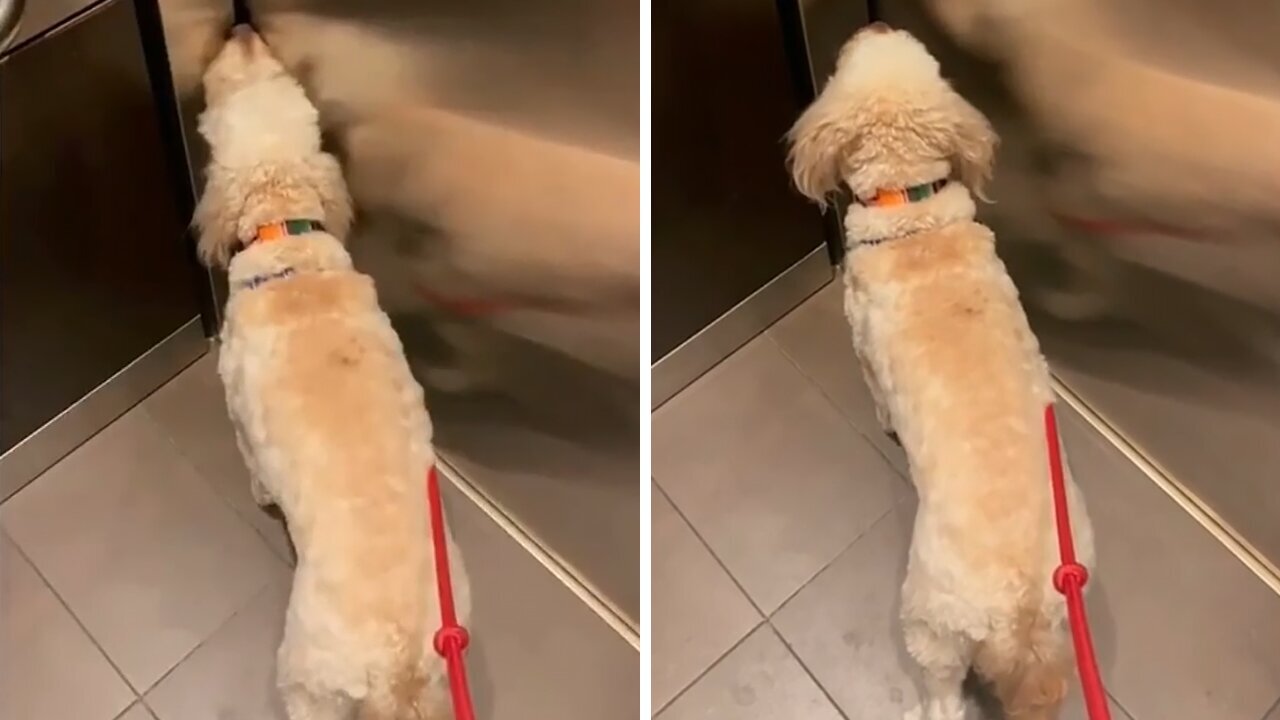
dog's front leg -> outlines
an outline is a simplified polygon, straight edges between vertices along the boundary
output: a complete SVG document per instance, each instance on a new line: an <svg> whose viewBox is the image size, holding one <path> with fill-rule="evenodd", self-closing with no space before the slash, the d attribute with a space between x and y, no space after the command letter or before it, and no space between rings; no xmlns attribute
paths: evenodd
<svg viewBox="0 0 1280 720"><path fill-rule="evenodd" d="M870 364L861 353L857 353L863 373L864 380L874 404L877 420L883 432L898 443L898 437L892 422L892 418L885 401L884 392Z"/></svg>
<svg viewBox="0 0 1280 720"><path fill-rule="evenodd" d="M240 422L233 417L233 425L235 441L245 463L249 475L250 491L255 503L260 507L265 508L274 504L274 499L263 483L261 477L261 473L253 455L245 438L245 432Z"/></svg>
<svg viewBox="0 0 1280 720"><path fill-rule="evenodd" d="M908 652L921 668L924 693L920 705L906 714L906 720L964 720L965 714L962 686L970 664L967 640L957 635L937 631L925 621L904 617L904 635Z"/></svg>

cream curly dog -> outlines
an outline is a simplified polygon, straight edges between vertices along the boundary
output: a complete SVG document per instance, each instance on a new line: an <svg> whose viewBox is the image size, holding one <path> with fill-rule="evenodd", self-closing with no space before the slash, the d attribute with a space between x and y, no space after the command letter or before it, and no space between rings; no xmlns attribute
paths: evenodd
<svg viewBox="0 0 1280 720"><path fill-rule="evenodd" d="M1049 373L988 229L976 222L971 189L978 195L990 174L997 137L983 116L956 93L940 75L938 64L913 36L877 23L856 34L841 52L835 75L791 130L790 167L798 189L821 205L843 180L855 198L846 215L845 306L863 371L885 430L899 434L920 499L900 608L907 650L923 670L923 701L908 715L933 720L963 720L962 682L970 668L991 685L1010 719L1056 719L1073 668L1063 600L1051 585L1058 554L1042 411L1053 399ZM1072 481L1069 490L1079 561L1092 565L1094 544L1081 496Z"/></svg>
<svg viewBox="0 0 1280 720"><path fill-rule="evenodd" d="M372 279L355 271L342 242L352 222L351 204L338 161L321 150L317 112L302 90L251 29L237 28L204 77L208 107L199 122L212 154L205 190L196 214L201 254L207 263L227 266L230 286L219 367L239 445L251 474L253 495L260 504L276 503L284 513L299 556L278 659L278 682L290 720L435 720L449 717L443 665L430 646L440 618L425 492L425 475L435 460L423 392L410 373L400 341L378 304ZM468 605L465 574L455 569L460 615Z"/></svg>

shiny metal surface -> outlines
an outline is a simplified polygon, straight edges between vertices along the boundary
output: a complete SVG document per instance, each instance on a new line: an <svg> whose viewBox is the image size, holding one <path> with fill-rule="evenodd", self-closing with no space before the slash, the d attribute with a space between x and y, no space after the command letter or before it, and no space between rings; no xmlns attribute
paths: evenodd
<svg viewBox="0 0 1280 720"><path fill-rule="evenodd" d="M1013 4L989 0L906 0L878 4L884 21L911 30L931 48L959 89L992 118L1003 139L992 197L997 201L979 213L993 227L1055 369L1106 421L1273 564L1280 561L1280 371L1280 117L1280 46L1271 41L1280 25L1280 7L1273 3L1134 0L1058 0ZM838 13L834 0L805 2L811 26ZM812 47L816 64L830 63L839 45Z"/></svg>
<svg viewBox="0 0 1280 720"><path fill-rule="evenodd" d="M193 319L68 407L33 433L0 455L0 502L13 494L166 382L209 350L209 343L204 334L199 317Z"/></svg>
<svg viewBox="0 0 1280 720"><path fill-rule="evenodd" d="M0 52L6 50L20 31L25 7L25 0L0 0Z"/></svg>
<svg viewBox="0 0 1280 720"><path fill-rule="evenodd" d="M440 450L470 481L635 622L639 609L639 18L635 0L576 0L445 2L298 0L260 0L249 4L255 24L317 102L334 150L342 157L362 219L349 244L359 267L373 275L428 394ZM199 79L231 19L231 2L161 0L167 40L188 127L200 108ZM203 166L204 148L187 132L193 167Z"/></svg>

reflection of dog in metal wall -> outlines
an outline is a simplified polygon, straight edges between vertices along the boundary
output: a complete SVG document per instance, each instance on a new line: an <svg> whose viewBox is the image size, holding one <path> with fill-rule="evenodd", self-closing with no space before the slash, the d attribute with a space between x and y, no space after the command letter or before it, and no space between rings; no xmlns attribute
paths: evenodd
<svg viewBox="0 0 1280 720"><path fill-rule="evenodd" d="M901 608L907 650L924 671L924 700L914 716L930 720L963 720L962 682L971 668L990 683L1010 718L1056 719L1072 667L1064 601L1051 586L1057 551L1043 420L1044 407L1053 401L1049 372L988 229L974 222L975 205L970 191L980 194L991 168L996 137L986 119L941 79L938 64L913 36L878 24L861 31L843 48L834 77L791 130L790 167L799 190L820 204L844 182L856 198L846 215L845 306L865 377L886 430L899 434L920 499ZM1068 483L1081 562L1092 563L1093 539L1078 488Z"/></svg>
<svg viewBox="0 0 1280 720"><path fill-rule="evenodd" d="M362 720L425 720L449 717L443 662L431 649L431 635L440 622L425 489L426 474L435 461L422 389L411 376L400 342L379 305L371 278L355 272L342 241L352 221L351 203L337 159L321 151L317 111L256 34L241 27L218 55L204 78L208 106L199 125L213 155L197 215L203 259L228 266L230 287L219 364L237 439L251 473L255 499L261 504L277 503L286 516L298 559L278 662L278 681L290 720L358 717ZM454 574L461 614L468 608L465 575Z"/></svg>
<svg viewBox="0 0 1280 720"><path fill-rule="evenodd" d="M1127 303L1141 305L1144 300L1124 291L1117 267L1121 262L1180 279L1280 314L1280 285L1275 284L1273 268L1280 264L1280 138L1280 75L1274 74L1275 51L1235 48L1230 40L1249 36L1238 24L1266 24L1267 14L1277 17L1275 8L1235 14L1202 3L1180 2L1077 0L924 0L949 37L997 63L1043 141L1067 149L1078 159L1038 179L1051 212L1062 225L1061 240L1080 239L1066 251L1076 268L1105 294L1125 294ZM1099 313L1102 299L1080 296L1072 302L1049 303L1067 315ZM1195 25L1195 29L1164 39L1162 31ZM1143 313L1154 317L1169 311L1162 306Z"/></svg>

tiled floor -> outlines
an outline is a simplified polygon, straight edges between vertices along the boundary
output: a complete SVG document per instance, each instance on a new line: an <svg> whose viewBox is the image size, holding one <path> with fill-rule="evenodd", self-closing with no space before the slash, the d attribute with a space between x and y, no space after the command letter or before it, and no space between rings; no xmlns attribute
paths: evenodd
<svg viewBox="0 0 1280 720"><path fill-rule="evenodd" d="M281 524L253 506L209 355L0 506L0 608L0 720L282 720L274 695L273 661L290 580L290 549ZM469 500L446 484L448 512L472 581L474 643L469 662L480 717L501 720L638 718L638 654Z"/></svg>
<svg viewBox="0 0 1280 720"><path fill-rule="evenodd" d="M892 719L916 703L916 684L896 626L896 608L915 503L900 450L881 435L857 370L835 285L825 289L661 408L654 419L653 588L653 708L660 720ZM1280 599L1074 414L1064 413L1065 443L1090 508L1101 556L1088 601L1116 720L1280 720ZM1083 719L1078 693L1074 693L1066 719Z"/></svg>

